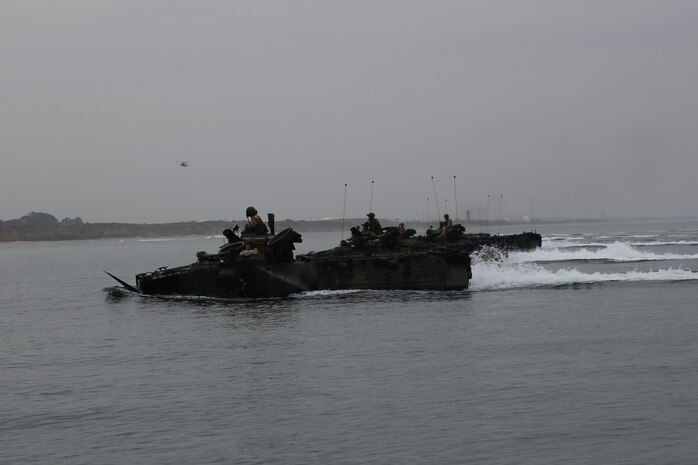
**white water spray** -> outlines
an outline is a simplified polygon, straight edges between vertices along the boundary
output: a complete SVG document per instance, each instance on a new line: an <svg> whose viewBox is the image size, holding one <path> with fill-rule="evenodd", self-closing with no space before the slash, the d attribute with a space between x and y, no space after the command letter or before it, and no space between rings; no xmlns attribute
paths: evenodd
<svg viewBox="0 0 698 465"><path fill-rule="evenodd" d="M508 260L511 263L540 262L577 261L588 261L597 260L615 262L631 262L673 260L687 260L698 259L698 254L657 253L637 250L628 244L619 242L604 244L579 244L580 248L592 246L599 248L593 250L584 248L573 250L562 248L543 248L528 252L510 253ZM572 245L567 243L562 247L569 247Z"/></svg>
<svg viewBox="0 0 698 465"><path fill-rule="evenodd" d="M587 284L620 281L625 282L654 281L675 281L698 280L698 273L691 270L673 267L647 271L641 271L633 270L625 272L604 273L599 271L593 272L584 272L574 268L565 268L554 270L547 269L534 261L546 261L541 259L546 257L551 261L564 257L569 260L580 259L571 257L589 253L589 251L569 252L557 251L557 257L551 254L556 251L537 250L525 253L512 253L508 256L493 257L491 249L473 255L472 267L473 277L470 283L470 289L476 291L506 289L533 288L581 284Z"/></svg>

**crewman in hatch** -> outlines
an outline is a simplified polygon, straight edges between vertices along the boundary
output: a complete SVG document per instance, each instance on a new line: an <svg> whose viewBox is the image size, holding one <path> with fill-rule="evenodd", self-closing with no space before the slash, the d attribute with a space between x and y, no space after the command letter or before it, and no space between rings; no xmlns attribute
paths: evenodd
<svg viewBox="0 0 698 465"><path fill-rule="evenodd" d="M440 223L441 227L440 236L445 237L447 236L450 231L453 227L453 222L451 218L450 220L449 214L444 214L444 221Z"/></svg>
<svg viewBox="0 0 698 465"><path fill-rule="evenodd" d="M248 223L245 227L243 233L248 234L253 234L262 235L267 234L268 230L266 226L259 215L257 211L253 206L249 206L246 210L246 216L248 219Z"/></svg>
<svg viewBox="0 0 698 465"><path fill-rule="evenodd" d="M382 234L382 228L380 223L373 212L367 213L368 220L367 227L368 232L378 235Z"/></svg>

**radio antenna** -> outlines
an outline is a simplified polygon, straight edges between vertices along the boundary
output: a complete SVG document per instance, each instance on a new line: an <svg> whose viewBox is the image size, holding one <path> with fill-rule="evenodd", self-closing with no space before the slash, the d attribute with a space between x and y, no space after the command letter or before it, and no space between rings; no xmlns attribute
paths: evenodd
<svg viewBox="0 0 698 465"><path fill-rule="evenodd" d="M456 223L458 223L458 213L457 194L456 181L456 177L455 175L453 176L454 182L454 193L455 211Z"/></svg>
<svg viewBox="0 0 698 465"><path fill-rule="evenodd" d="M435 186L434 178L435 177L431 176L431 179L434 192L435 196L435 200L437 208L438 218L437 220L440 221L441 216L440 209L438 202L438 198Z"/></svg>
<svg viewBox="0 0 698 465"><path fill-rule="evenodd" d="M374 182L372 179L371 184L371 188L370 203L369 212L371 212L373 211L372 207L372 203L374 187Z"/></svg>
<svg viewBox="0 0 698 465"><path fill-rule="evenodd" d="M500 194L500 197L498 211L498 220L497 235L500 235L501 214L501 213L503 194Z"/></svg>
<svg viewBox="0 0 698 465"><path fill-rule="evenodd" d="M429 198L427 195L426 200L426 222L428 223L430 222L429 211Z"/></svg>
<svg viewBox="0 0 698 465"><path fill-rule="evenodd" d="M487 195L486 212L485 231L485 233L488 233L489 212L490 194Z"/></svg>
<svg viewBox="0 0 698 465"><path fill-rule="evenodd" d="M346 208L347 188L347 183L345 183L344 188L344 202L342 218L341 233L341 240L343 240L344 225Z"/></svg>

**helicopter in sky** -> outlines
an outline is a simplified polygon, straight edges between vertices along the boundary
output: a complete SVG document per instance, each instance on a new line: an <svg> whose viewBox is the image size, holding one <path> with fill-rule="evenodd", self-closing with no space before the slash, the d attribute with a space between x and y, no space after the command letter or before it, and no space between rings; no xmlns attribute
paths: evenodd
<svg viewBox="0 0 698 465"><path fill-rule="evenodd" d="M188 167L190 166L188 161L181 161L179 162L181 167Z"/></svg>

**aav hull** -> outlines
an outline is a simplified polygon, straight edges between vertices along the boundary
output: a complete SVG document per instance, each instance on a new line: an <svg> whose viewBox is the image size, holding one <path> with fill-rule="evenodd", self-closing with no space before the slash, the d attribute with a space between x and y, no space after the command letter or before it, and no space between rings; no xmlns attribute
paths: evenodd
<svg viewBox="0 0 698 465"><path fill-rule="evenodd" d="M207 296L227 298L252 298L285 297L294 293L317 290L372 289L454 290L467 288L471 276L469 256L444 257L426 253L401 253L397 254L349 254L337 257L315 257L311 254L287 263L270 263L265 256L247 257L236 257L229 261L216 261L138 274L136 278L138 290L145 294Z"/></svg>
<svg viewBox="0 0 698 465"><path fill-rule="evenodd" d="M458 255L453 256L437 255L429 253L379 253L368 256L349 254L343 257L313 258L307 261L297 261L300 279L308 290L327 289L379 289L450 290L467 288L471 277L470 260L468 256Z"/></svg>

